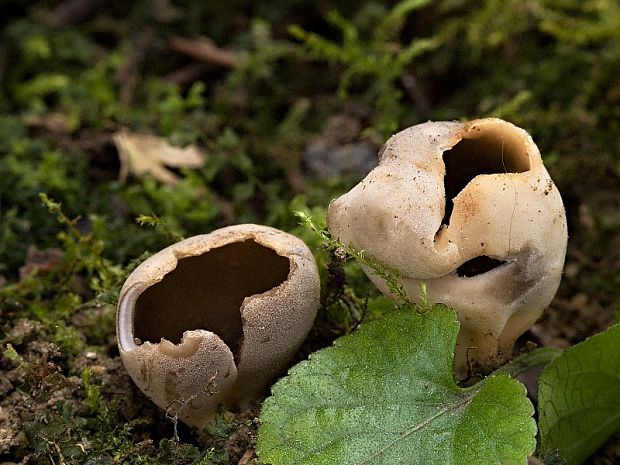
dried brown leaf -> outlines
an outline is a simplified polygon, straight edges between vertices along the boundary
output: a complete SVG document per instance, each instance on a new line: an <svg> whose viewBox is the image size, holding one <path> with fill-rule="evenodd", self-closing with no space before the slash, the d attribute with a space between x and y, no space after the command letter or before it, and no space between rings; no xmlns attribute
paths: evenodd
<svg viewBox="0 0 620 465"><path fill-rule="evenodd" d="M183 148L173 146L165 139L157 136L134 133L124 129L113 134L113 139L118 151L121 164L119 175L119 180L124 183L130 173L139 177L149 174L162 183L174 185L180 181L179 177L167 167L180 168L200 168L204 163L205 153L193 144Z"/></svg>

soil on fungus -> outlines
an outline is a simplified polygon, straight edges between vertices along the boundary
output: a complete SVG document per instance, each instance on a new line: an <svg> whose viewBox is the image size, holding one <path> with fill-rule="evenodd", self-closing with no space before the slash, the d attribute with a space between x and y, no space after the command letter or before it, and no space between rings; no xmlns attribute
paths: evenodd
<svg viewBox="0 0 620 465"><path fill-rule="evenodd" d="M206 2L200 1L140 0L135 2L80 0L53 1L5 1L0 27L0 464L86 464L91 465L158 464L246 465L259 463L254 451L261 401L244 411L223 412L201 432L192 430L176 420L174 405L165 412L149 401L132 382L121 363L115 339L115 301L124 278L142 259L179 239L243 221L270 225L300 235L316 253L323 277L322 305L313 328L295 358L296 363L356 327L363 318L378 317L385 303L355 265L327 256L316 236L299 225L292 211L305 209L321 220L329 201L347 191L377 163L374 155L393 132L424 121L499 116L529 130L566 204L570 242L558 295L520 344L569 348L620 320L620 124L620 88L613 76L620 74L620 30L611 30L614 0L599 1L600 11L576 4L566 10L535 0L523 8L506 8L502 2L431 2L418 10L390 9L394 2L336 0L315 5L302 1ZM152 135L167 154L192 144L205 153L200 167L180 167L160 152L146 163L149 173L134 172L120 156L114 134ZM620 432L588 460L587 465L620 464ZM394 59L419 38L433 38L430 49L408 61ZM311 41L291 24L317 34ZM333 19L332 9L342 12L343 19ZM138 158L152 149L142 145Z"/></svg>

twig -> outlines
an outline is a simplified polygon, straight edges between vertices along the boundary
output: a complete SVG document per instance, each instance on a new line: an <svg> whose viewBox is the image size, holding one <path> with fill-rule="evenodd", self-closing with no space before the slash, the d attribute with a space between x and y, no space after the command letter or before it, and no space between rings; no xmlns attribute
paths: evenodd
<svg viewBox="0 0 620 465"><path fill-rule="evenodd" d="M217 47L210 39L202 37L197 39L192 39L175 36L171 38L169 44L171 49L187 55L199 60L226 67L234 67L237 63L237 59L232 51Z"/></svg>
<svg viewBox="0 0 620 465"><path fill-rule="evenodd" d="M192 83L198 80L209 70L210 66L205 63L200 62L198 63L194 63L171 72L164 76L164 80L183 86Z"/></svg>
<svg viewBox="0 0 620 465"><path fill-rule="evenodd" d="M59 445L56 442L48 440L48 439L40 435L38 436L45 441L49 445L53 445L55 450L58 455L59 459L60 460L59 465L66 465L66 463L63 455ZM55 465L55 463L52 456L50 452L48 450L48 455L50 459L51 463Z"/></svg>
<svg viewBox="0 0 620 465"><path fill-rule="evenodd" d="M255 458L255 454L253 450L247 450L243 455L240 460L239 459L238 465L245 465L249 464L252 459Z"/></svg>

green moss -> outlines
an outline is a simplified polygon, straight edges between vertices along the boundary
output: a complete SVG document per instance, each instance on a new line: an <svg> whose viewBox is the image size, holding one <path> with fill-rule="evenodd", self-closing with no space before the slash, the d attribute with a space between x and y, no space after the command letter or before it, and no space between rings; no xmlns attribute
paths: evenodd
<svg viewBox="0 0 620 465"><path fill-rule="evenodd" d="M564 300L583 293L610 321L620 302L617 186L620 181L620 8L615 0L535 0L531 1L415 0L392 2L340 0L312 5L302 0L241 2L157 2L143 0L118 4L114 10L97 9L55 27L50 2L7 2L0 24L0 325L1 364L24 396L22 426L30 442L1 453L3 460L20 461L91 464L225 463L241 458L227 451L225 442L244 422L237 418L198 435L180 429L180 442L173 441L173 425L154 412L138 391L123 394L141 406L135 419L127 419L99 376L82 370L86 353L104 354L119 363L114 338L115 302L124 278L145 257L177 240L233 223L252 222L276 226L302 237L314 251L322 273L323 305L305 353L330 343L333 338L354 328L362 319L381 316L393 304L375 290L358 266L335 255L336 245L302 225L293 212L304 211L322 232L328 203L360 180L353 177L314 178L305 171L302 161L305 148L320 137L329 117L344 114L358 122L362 133L356 138L377 147L395 131L429 119L459 119L498 115L526 128L533 136L567 204L572 239L567 271L560 293ZM206 153L204 167L178 171L181 181L174 187L147 177L131 177L124 183L118 182L118 156L111 135L122 128L163 137L174 145L198 144ZM208 37L234 57L234 67L223 67L177 53L168 46L171 36ZM54 389L62 387L73 394L49 405L27 394L52 373ZM58 261L37 258L33 251L61 250ZM39 324L35 332L21 332L24 319ZM179 79L180 72L195 72L192 78Z"/></svg>

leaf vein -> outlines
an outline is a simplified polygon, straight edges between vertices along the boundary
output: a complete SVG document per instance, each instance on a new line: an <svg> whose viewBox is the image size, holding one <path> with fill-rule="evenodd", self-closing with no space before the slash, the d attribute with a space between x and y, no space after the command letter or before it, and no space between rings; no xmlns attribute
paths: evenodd
<svg viewBox="0 0 620 465"><path fill-rule="evenodd" d="M403 440L416 432L421 430L438 418L447 413L460 408L471 402L473 396L467 396L458 401L448 405L441 409L434 415L426 419L422 422L411 427L393 440L386 444L373 454L368 457L363 461L358 464L360 465L365 465L372 462L377 457L383 454L401 440Z"/></svg>

